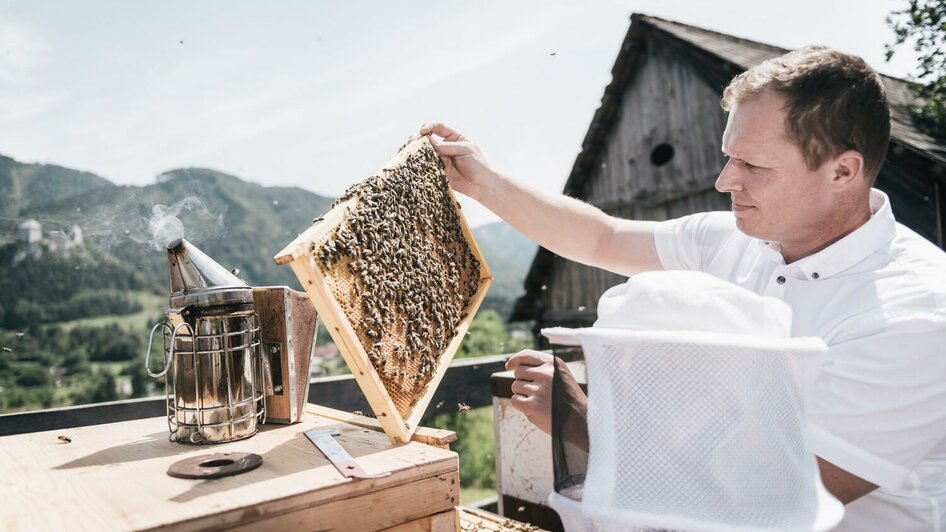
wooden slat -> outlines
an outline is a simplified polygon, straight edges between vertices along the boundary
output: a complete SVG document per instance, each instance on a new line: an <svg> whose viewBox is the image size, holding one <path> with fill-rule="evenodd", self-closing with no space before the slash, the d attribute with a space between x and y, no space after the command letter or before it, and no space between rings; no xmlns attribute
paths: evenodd
<svg viewBox="0 0 946 532"><path fill-rule="evenodd" d="M308 404L306 411L313 414L329 419L337 420L344 423L383 432L383 428L376 418L372 418L313 404ZM411 441L422 443L438 447L449 449L449 444L457 440L457 436L454 431L422 427L418 427L412 436Z"/></svg>
<svg viewBox="0 0 946 532"><path fill-rule="evenodd" d="M227 529L235 531L276 530L352 530L365 531L380 530L407 523L422 520L432 512L443 513L448 510L451 515L459 498L459 471L425 479L398 486L356 496L350 496L313 508L305 508L284 512L260 513L257 519L243 519L238 525ZM439 519L435 530L444 530ZM405 530L418 530L409 528Z"/></svg>
<svg viewBox="0 0 946 532"><path fill-rule="evenodd" d="M385 532L458 532L460 527L459 515L456 509L447 511L383 530Z"/></svg>

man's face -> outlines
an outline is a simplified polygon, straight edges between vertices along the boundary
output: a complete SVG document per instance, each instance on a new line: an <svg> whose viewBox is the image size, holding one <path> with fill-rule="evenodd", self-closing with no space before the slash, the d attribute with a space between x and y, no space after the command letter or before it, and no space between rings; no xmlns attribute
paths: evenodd
<svg viewBox="0 0 946 532"><path fill-rule="evenodd" d="M768 90L735 105L731 110L722 139L722 151L730 158L717 180L716 190L730 194L737 226L743 233L756 238L797 245L817 239L831 219L833 195L830 189L832 170L827 164L814 171L809 170L799 148L785 136L785 98L774 90Z"/></svg>

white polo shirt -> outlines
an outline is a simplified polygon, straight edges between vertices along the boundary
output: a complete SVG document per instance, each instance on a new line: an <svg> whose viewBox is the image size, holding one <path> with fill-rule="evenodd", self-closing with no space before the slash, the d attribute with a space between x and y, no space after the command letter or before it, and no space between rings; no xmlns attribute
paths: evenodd
<svg viewBox="0 0 946 532"><path fill-rule="evenodd" d="M786 266L776 242L759 241L738 231L732 212L701 213L658 224L655 236L656 247L664 269L702 270L764 295L778 297L793 307L793 336L821 336L829 346L829 353L816 382L809 408L810 425L809 444L817 456L881 487L846 506L846 517L836 530L916 531L946 530L946 252L895 221L886 194L872 189L870 200L873 216L867 223L822 251Z"/></svg>

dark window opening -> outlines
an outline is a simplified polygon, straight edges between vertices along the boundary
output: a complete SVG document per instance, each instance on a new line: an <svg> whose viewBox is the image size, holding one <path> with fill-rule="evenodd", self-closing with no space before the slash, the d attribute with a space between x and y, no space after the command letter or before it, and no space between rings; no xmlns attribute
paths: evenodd
<svg viewBox="0 0 946 532"><path fill-rule="evenodd" d="M650 154L650 159L653 165L658 166L662 166L671 161L674 155L674 150L673 146L667 143L662 143L655 147Z"/></svg>

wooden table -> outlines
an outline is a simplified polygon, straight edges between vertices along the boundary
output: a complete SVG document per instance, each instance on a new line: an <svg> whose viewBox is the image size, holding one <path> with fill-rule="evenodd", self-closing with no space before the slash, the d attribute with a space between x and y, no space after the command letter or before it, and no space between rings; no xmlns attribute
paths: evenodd
<svg viewBox="0 0 946 532"><path fill-rule="evenodd" d="M414 441L394 447L374 420L309 405L302 423L291 425L266 425L249 440L211 446L193 446L169 442L165 418L152 418L102 425L0 437L0 530L108 530L153 529L196 530L227 528L251 530L376 530L392 527L396 530L457 530L456 506L459 501L459 470L457 454L444 447L455 437L452 432L421 429ZM196 480L173 478L165 474L170 464L192 456L224 452L253 452L264 457L260 468L235 476L216 479ZM393 474L383 479L353 480L344 478L302 433L319 426L339 428L338 442L370 473L389 471Z"/></svg>

